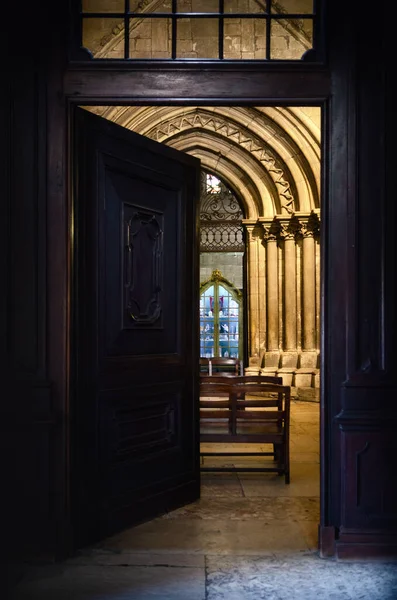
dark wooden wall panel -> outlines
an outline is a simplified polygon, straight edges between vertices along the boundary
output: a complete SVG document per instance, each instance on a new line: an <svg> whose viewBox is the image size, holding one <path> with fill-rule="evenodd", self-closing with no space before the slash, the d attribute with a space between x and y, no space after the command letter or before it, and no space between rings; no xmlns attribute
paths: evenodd
<svg viewBox="0 0 397 600"><path fill-rule="evenodd" d="M397 520L395 484L397 459L397 446L392 436L397 424L395 365L395 317L393 313L396 277L395 262L395 243L390 224L395 217L395 208L390 192L390 182L385 176L391 162L385 141L389 125L385 113L387 96L386 29L381 27L373 31L371 42L371 53L367 52L368 38L353 14L348 16L349 33L344 44L349 50L344 68L348 91L346 98L349 147L347 153L348 165L346 169L346 236L344 247L347 259L344 264L346 353L345 380L341 382L340 411L334 418L335 444L340 451L339 476L339 510L330 518L336 527L336 553L340 558L380 554L397 554ZM342 326L336 335L342 340ZM338 249L334 246L330 254L337 254ZM332 329L338 329L336 320Z"/></svg>
<svg viewBox="0 0 397 600"><path fill-rule="evenodd" d="M10 350L14 366L20 374L33 375L45 372L45 341L43 325L43 318L45 314L45 289L41 286L45 272L45 246L42 242L39 249L38 241L45 242L45 229L43 222L45 215L45 189L39 188L40 174L37 167L41 157L38 153L40 133L38 123L42 94L38 72L26 71L23 77L16 78L13 83L12 128L12 140L11 187L12 201L10 205L10 252L11 256L10 299L11 308L10 331Z"/></svg>
<svg viewBox="0 0 397 600"><path fill-rule="evenodd" d="M2 472L6 483L3 492L5 523L3 537L9 563L14 565L24 559L46 556L53 551L52 529L53 467L53 441L58 420L53 409L52 390L47 371L47 216L46 123L47 119L46 76L38 46L33 44L32 35L26 31L25 46L16 46L10 49L9 64L16 69L10 79L5 102L7 128L1 132L7 152L6 193L2 195L7 216L5 220L7 249L3 257L1 277L6 311L2 329L4 382L4 391L1 395ZM17 570L9 568L11 579ZM25 32L25 25L21 31L21 37Z"/></svg>
<svg viewBox="0 0 397 600"><path fill-rule="evenodd" d="M397 440L392 427L388 432L384 423L376 425L371 418L372 430L365 430L361 422L358 427L353 424L344 426L342 435L343 453L343 460L342 469L351 475L343 481L343 505L342 524L344 528L363 528L397 530L397 488L389 482L397 480L397 464L395 460L397 453ZM367 485L370 480L372 485Z"/></svg>

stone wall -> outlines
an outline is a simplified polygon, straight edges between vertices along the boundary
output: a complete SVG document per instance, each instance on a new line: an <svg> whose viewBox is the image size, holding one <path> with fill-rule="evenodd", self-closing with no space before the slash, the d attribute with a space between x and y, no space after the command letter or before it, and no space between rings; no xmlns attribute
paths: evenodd
<svg viewBox="0 0 397 600"><path fill-rule="evenodd" d="M213 271L217 269L221 271L224 278L234 285L237 289L242 290L243 288L243 266L244 252L200 252L200 284L210 279Z"/></svg>

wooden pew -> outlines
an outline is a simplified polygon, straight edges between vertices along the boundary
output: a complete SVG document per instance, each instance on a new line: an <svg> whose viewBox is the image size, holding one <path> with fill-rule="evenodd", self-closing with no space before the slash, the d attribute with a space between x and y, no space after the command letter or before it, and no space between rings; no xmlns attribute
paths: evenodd
<svg viewBox="0 0 397 600"><path fill-rule="evenodd" d="M274 376L265 376L261 375L255 376L234 376L228 375L229 379L231 383L236 384L249 384L253 383L262 384L278 384L282 385L282 377ZM206 375L202 375L200 379L200 384L221 384L225 382L225 376L217 374L212 376ZM224 391L223 395L228 394L228 392ZM244 393L244 389L241 392L242 396Z"/></svg>
<svg viewBox="0 0 397 600"><path fill-rule="evenodd" d="M290 405L290 387L271 383L260 383L243 381L236 383L234 378L223 379L219 382L200 381L200 442L221 443L246 443L273 444L273 452L201 452L201 456L272 456L276 464L271 466L255 467L202 467L202 471L244 471L275 472L285 476L285 483L290 483L289 452Z"/></svg>
<svg viewBox="0 0 397 600"><path fill-rule="evenodd" d="M199 371L200 375L207 376L209 375L209 359L204 357L200 357L199 364Z"/></svg>
<svg viewBox="0 0 397 600"><path fill-rule="evenodd" d="M237 376L241 375L240 370L241 361L236 358L225 358L215 357L210 359L212 368L212 375L223 376Z"/></svg>

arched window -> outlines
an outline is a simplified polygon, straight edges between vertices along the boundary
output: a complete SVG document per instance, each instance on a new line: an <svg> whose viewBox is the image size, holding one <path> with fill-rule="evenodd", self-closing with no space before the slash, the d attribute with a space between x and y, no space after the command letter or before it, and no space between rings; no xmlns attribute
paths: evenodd
<svg viewBox="0 0 397 600"><path fill-rule="evenodd" d="M223 277L219 270L214 270L210 280L201 285L200 292L200 356L204 357L243 358L242 337L242 318L243 314L242 293Z"/></svg>

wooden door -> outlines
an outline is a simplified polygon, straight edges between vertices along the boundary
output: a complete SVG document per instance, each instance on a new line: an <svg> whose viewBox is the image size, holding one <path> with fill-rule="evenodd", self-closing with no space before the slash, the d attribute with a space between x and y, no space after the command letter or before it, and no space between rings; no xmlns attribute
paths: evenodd
<svg viewBox="0 0 397 600"><path fill-rule="evenodd" d="M193 500L199 496L199 442L197 389L199 354L198 331L198 266L196 209L198 205L200 160L143 137L79 108L74 123L74 254L72 262L73 279L71 368L72 372L71 433L72 497L75 546L81 546Z"/></svg>

